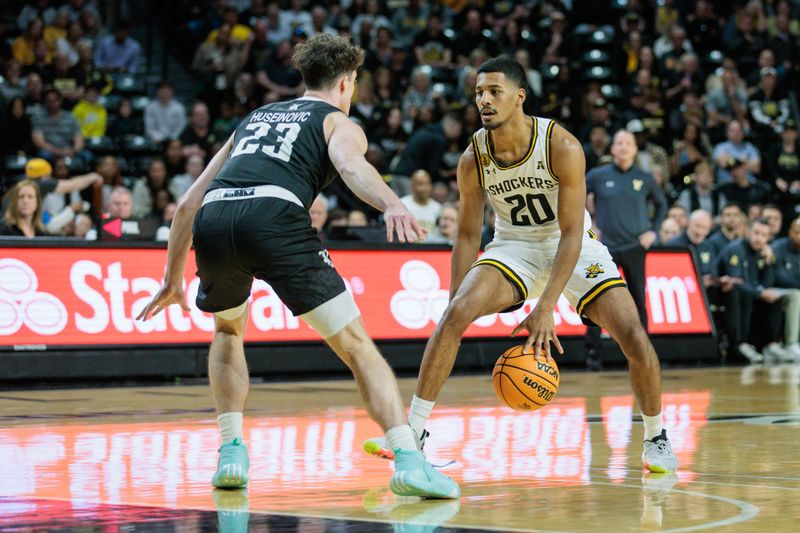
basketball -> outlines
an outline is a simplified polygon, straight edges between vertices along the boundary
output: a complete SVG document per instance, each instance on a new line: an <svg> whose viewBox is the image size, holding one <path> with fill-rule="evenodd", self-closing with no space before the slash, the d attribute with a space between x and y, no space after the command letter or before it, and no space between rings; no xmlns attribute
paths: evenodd
<svg viewBox="0 0 800 533"><path fill-rule="evenodd" d="M547 405L555 397L560 381L560 374L557 366L554 361L550 363L535 359L532 354L524 354L522 344L508 349L499 357L493 369L492 378L495 393L500 400L513 409L521 411L535 411Z"/></svg>

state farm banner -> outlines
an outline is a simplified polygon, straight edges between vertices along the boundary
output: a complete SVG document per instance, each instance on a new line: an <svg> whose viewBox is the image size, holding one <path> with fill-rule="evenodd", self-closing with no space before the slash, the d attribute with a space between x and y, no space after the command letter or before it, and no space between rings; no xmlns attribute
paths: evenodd
<svg viewBox="0 0 800 533"><path fill-rule="evenodd" d="M51 345L115 345L207 343L212 337L213 317L193 306L200 280L195 276L194 255L190 255L184 277L190 313L174 306L147 323L133 319L160 287L167 253L162 249L102 249L88 248L0 248L0 346ZM368 250L332 250L330 256L361 309L367 331L376 339L428 339L447 304L450 263L450 251ZM689 253L652 252L647 257L648 303L651 333L663 334L711 333L710 321ZM255 281L250 302L247 342L308 341L320 340L313 330L291 314L265 282ZM467 337L505 337L532 310L535 299L516 312L486 316L476 321L467 332ZM586 327L563 296L554 313L559 336L582 335Z"/></svg>

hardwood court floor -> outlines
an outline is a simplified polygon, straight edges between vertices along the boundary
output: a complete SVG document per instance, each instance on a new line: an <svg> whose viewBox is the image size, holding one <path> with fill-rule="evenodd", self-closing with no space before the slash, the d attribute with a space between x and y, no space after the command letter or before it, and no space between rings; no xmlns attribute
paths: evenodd
<svg viewBox="0 0 800 533"><path fill-rule="evenodd" d="M566 370L556 400L537 413L519 413L497 405L488 375L452 378L430 420L427 450L432 462L457 461L444 470L461 483L463 496L457 503L396 498L387 490L390 463L362 455L361 442L379 431L363 409L352 381L253 384L247 405L245 436L251 455L251 481L248 491L212 491L209 481L215 467L218 438L207 386L193 386L0 392L0 531L25 531L79 527L81 531L247 531L255 531L440 532L473 530L528 531L798 531L800 510L800 365L664 371L664 412L671 441L683 465L677 476L644 474L640 468L642 426L631 419L637 412L624 371L592 374ZM404 398L410 398L415 380L401 380Z"/></svg>

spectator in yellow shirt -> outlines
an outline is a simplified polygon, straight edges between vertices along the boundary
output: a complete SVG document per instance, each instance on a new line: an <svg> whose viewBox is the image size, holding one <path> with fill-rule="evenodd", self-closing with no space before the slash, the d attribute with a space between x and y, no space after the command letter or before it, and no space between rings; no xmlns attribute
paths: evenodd
<svg viewBox="0 0 800 533"><path fill-rule="evenodd" d="M252 38L253 32L250 27L239 23L238 18L238 14L235 8L231 7L224 8L223 24L228 23L231 28L231 35L230 39L233 43L242 45L246 43ZM219 34L219 29L213 29L208 35L205 41L207 43L212 43L216 41Z"/></svg>
<svg viewBox="0 0 800 533"><path fill-rule="evenodd" d="M79 124L82 134L85 138L100 137L104 136L106 132L107 120L107 112L105 107L98 102L100 94L100 88L96 85L89 85L86 89L85 97L73 108L72 113Z"/></svg>
<svg viewBox="0 0 800 533"><path fill-rule="evenodd" d="M43 38L51 50L55 50L57 41L61 38L65 37L67 33L67 28L70 22L70 19L68 10L62 8L58 12L56 17L52 24L45 26L43 33Z"/></svg>
<svg viewBox="0 0 800 533"><path fill-rule="evenodd" d="M12 44L12 53L14 58L24 67L31 65L36 62L35 51L36 43L43 38L43 24L40 19L34 18L28 24L25 33L16 38Z"/></svg>

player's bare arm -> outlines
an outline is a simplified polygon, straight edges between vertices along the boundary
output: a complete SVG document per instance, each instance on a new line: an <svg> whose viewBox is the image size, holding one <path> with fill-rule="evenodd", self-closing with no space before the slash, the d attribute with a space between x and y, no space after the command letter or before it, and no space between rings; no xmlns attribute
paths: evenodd
<svg viewBox="0 0 800 533"><path fill-rule="evenodd" d="M232 146L232 136L214 156L198 178L179 201L170 229L168 244L168 256L164 282L159 291L136 318L147 320L171 304L179 304L184 310L188 311L183 288L183 276L187 258L192 242L192 225L196 212L201 206L206 190L211 182L221 169Z"/></svg>
<svg viewBox="0 0 800 533"><path fill-rule="evenodd" d="M460 196L460 204L458 220L458 232L454 244L451 259L451 270L450 299L452 300L471 265L476 259L480 248L481 232L484 220L485 195L483 189L480 185L473 146L470 144L460 158L457 167L457 180Z"/></svg>
<svg viewBox="0 0 800 533"><path fill-rule="evenodd" d="M513 331L512 336L525 329L530 333L525 345L525 351L539 354L543 351L550 360L550 342L554 344L559 353L563 354L563 349L556 335L553 314L556 303L574 270L580 254L583 236L584 208L586 203L585 162L583 150L577 139L560 126L555 126L551 142L553 172L559 179L558 218L561 235L549 278L534 310Z"/></svg>
<svg viewBox="0 0 800 533"><path fill-rule="evenodd" d="M325 120L324 127L328 144L328 153L331 161L347 186L362 200L384 213L387 232L387 240L391 242L396 231L399 242L410 242L423 239L427 233L405 207L397 196L385 183L376 169L364 157L369 143L363 130L342 113L331 113Z"/></svg>

